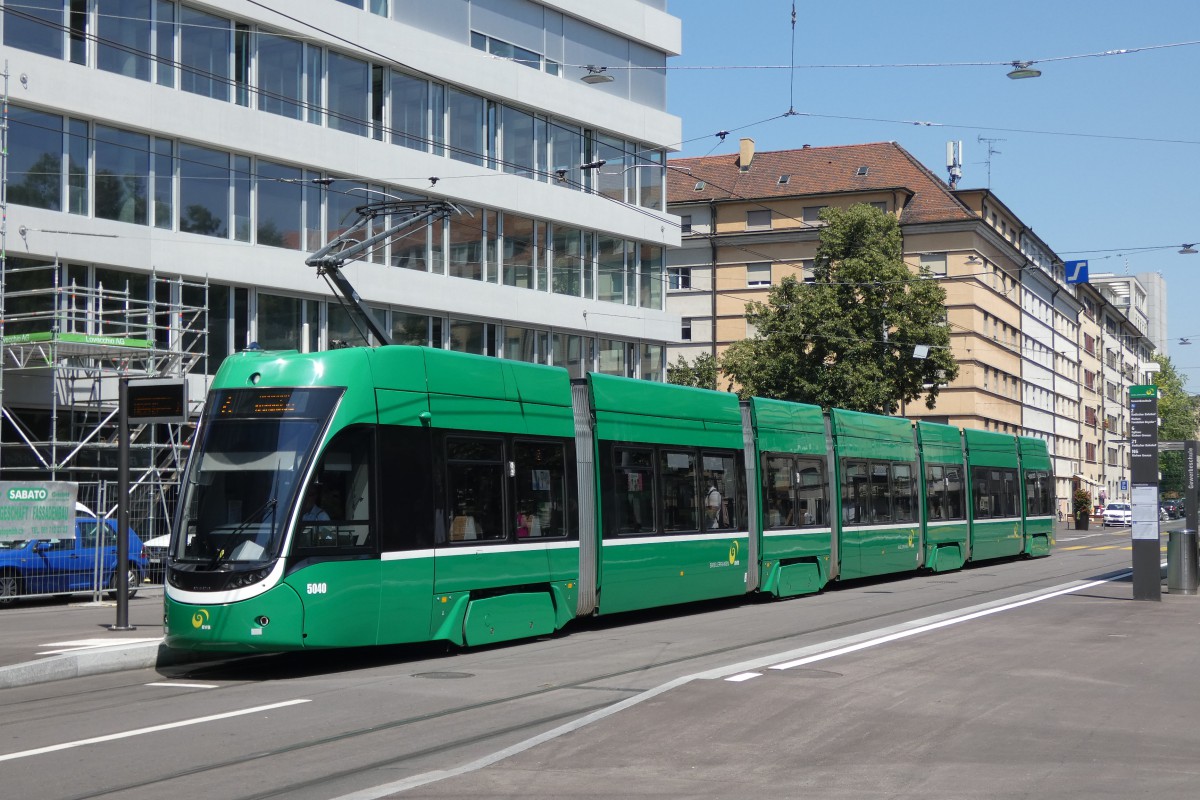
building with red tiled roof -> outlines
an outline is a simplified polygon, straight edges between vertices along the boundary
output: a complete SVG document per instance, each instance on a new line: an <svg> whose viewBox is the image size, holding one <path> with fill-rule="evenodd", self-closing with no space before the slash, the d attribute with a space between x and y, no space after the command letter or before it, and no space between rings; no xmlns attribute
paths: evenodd
<svg viewBox="0 0 1200 800"><path fill-rule="evenodd" d="M669 310L681 316L681 343L669 350L669 362L706 353L719 355L728 345L749 335L744 310L748 300L766 301L770 287L789 275L808 276L819 242L821 208L866 203L896 217L901 225L905 260L916 270L924 268L941 277L947 293L946 314L960 377L942 389L934 410L920 402L907 404L902 414L962 426L1046 438L1054 455L1058 497L1069 497L1074 476L1080 475L1084 410L1079 371L1080 325L1088 323L1074 289L1065 283L1061 259L989 190L954 190L895 141L756 153L753 140L743 138L737 154L671 160L668 170L668 208L682 219L682 248L667 253Z"/></svg>

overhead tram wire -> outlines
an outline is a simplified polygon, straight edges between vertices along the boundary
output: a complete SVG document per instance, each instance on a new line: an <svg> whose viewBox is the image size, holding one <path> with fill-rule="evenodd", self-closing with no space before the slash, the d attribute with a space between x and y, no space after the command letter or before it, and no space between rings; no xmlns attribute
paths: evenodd
<svg viewBox="0 0 1200 800"><path fill-rule="evenodd" d="M540 170L460 148L425 137L415 136L406 131L399 132L406 137L452 153L456 152L472 160L479 160L535 174L552 179L556 178L554 171ZM310 111L315 107L303 100L275 94L257 87L240 86L235 79L195 68L178 61L167 62L183 71L225 83L232 89L240 88L256 94L292 104L305 111ZM249 0L254 4L332 37L412 71L432 79L436 78L392 59L330 33L316 26L311 25L276 10L268 8L259 3ZM577 181L567 181L577 188L594 192L599 196L651 217L662 223L678 227L678 224L662 217L661 212L628 203L598 192ZM108 40L93 34L88 34L88 38L95 42L107 45L131 54L162 63L164 60L151 53L133 48L116 41ZM432 178L401 179L393 178L363 178L361 182L368 183L406 180L413 182L431 180L435 183L441 180L451 180L480 177L498 177L512 173L499 172L495 174L485 174L465 176L440 176ZM331 118L370 127L375 125L375 121L341 113L317 106L319 112ZM49 23L44 19L14 10L8 11L25 17L33 21L63 30L66 26ZM798 113L790 110L786 113L775 115L742 127L751 127ZM706 182L738 199L750 200L707 180ZM324 190L349 197L351 193L338 191L327 184ZM380 133L395 134L396 130L386 125L381 125ZM344 181L360 182L359 178L341 178L323 179L327 181ZM397 188L401 191L428 191L428 187L419 188L411 187ZM667 163L663 165L648 163L647 168L660 167L665 172L671 168ZM724 130L712 135L717 135L720 143L731 130ZM775 212L777 210L758 201L753 201L762 208ZM533 249L545 251L547 248L528 243L524 243ZM758 254L743 248L737 248L762 258L768 258L763 254ZM796 218L780 213L781 217L799 222ZM638 156L627 150L621 150L622 155ZM230 169L231 174L240 174L240 170ZM249 173L248 177L257 177L256 173ZM573 129L563 129L574 133ZM667 186L664 180L664 192ZM772 263L790 263L776 261ZM966 276L953 276L957 278Z"/></svg>
<svg viewBox="0 0 1200 800"><path fill-rule="evenodd" d="M306 100L279 94L257 86L239 83L236 77L215 73L172 59L88 32L82 35L84 40L144 59L148 62L167 65L174 69L228 86L232 91L241 90L251 94L291 105L307 113L314 111L327 117L350 123L372 127L374 123L367 118L341 113ZM282 12L267 7L252 0L247 1L271 11L385 61L392 67L398 67L415 76L444 83L443 79L331 33L317 26L300 21ZM72 33L67 24L54 22L7 5L5 13L65 33ZM505 164L502 160L479 155L455 146L400 130L406 138L446 150ZM307 43L321 43L320 39L266 31L269 36ZM625 157L635 159L644 158L644 152L623 148L612 148ZM548 127L574 134L580 133L576 130L546 118ZM779 118L781 114L767 119L741 126L737 130L758 125ZM397 132L386 125L380 129L388 134ZM189 24L193 27L208 27L214 30L224 30L216 27ZM668 148L695 141L663 145ZM122 16L126 18L149 22L145 19ZM297 121L308 121L303 116ZM102 15L112 17L117 15Z"/></svg>
<svg viewBox="0 0 1200 800"><path fill-rule="evenodd" d="M683 65L658 67L646 66L603 66L608 71L666 70L675 71L770 70L829 69L879 69L989 67L993 66L1012 67L1013 59L994 61L930 62L918 62L839 64L763 65ZM1029 64L1045 63L1092 58L1098 58L1125 55L1156 50L1200 45L1200 40L1189 40L1180 42L1069 55L1023 60ZM589 65L575 64L563 64L570 67L583 68Z"/></svg>

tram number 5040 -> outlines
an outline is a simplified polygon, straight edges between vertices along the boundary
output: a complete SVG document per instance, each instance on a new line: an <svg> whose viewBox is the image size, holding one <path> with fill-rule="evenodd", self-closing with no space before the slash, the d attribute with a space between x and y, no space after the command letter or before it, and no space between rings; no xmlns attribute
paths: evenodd
<svg viewBox="0 0 1200 800"><path fill-rule="evenodd" d="M319 583L307 583L307 594L311 595L318 594L327 594L327 584L323 582Z"/></svg>

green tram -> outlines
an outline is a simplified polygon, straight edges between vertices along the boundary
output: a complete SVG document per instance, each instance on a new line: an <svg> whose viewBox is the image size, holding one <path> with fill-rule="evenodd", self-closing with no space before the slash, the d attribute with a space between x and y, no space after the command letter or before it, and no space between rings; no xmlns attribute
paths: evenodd
<svg viewBox="0 0 1200 800"><path fill-rule="evenodd" d="M1043 441L759 398L742 403L735 395L596 374L572 382L562 369L418 347L388 346L312 353L250 351L226 359L215 379L187 468L166 570L166 644L177 649L226 652L266 652L442 640L465 647L550 634L576 618L760 592L780 598L817 592L834 580L920 570L954 570L975 559L1048 555L1053 544L1051 462Z"/></svg>

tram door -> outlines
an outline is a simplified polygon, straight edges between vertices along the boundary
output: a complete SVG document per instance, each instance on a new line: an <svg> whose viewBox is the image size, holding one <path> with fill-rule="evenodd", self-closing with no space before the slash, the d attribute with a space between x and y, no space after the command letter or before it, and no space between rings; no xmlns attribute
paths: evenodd
<svg viewBox="0 0 1200 800"><path fill-rule="evenodd" d="M305 566L295 574L294 586L304 605L305 646L318 647L376 644L380 607L380 562L372 518L373 428L359 425L338 433L326 448L303 494L297 523L295 555L304 557Z"/></svg>

